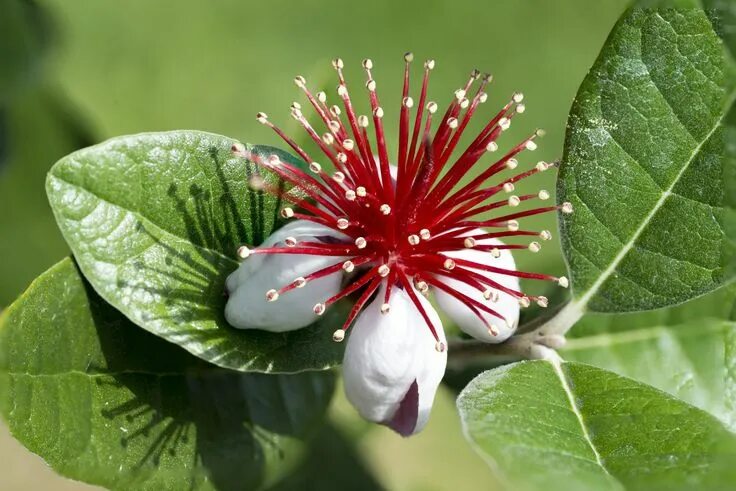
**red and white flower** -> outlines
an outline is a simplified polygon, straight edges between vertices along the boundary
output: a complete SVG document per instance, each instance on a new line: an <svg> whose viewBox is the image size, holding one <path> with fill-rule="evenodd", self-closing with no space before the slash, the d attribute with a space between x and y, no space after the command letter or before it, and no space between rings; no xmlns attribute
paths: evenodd
<svg viewBox="0 0 736 491"><path fill-rule="evenodd" d="M474 71L440 118L437 103L426 100L433 61L426 61L418 103L409 95L411 54L406 56L397 153L390 158L382 122L384 115L372 74L372 60L363 60L372 115L356 115L339 59L332 61L339 80L337 91L342 106L328 106L325 93L311 94L302 76L295 79L326 129L321 133L307 121L298 102L292 105L291 113L322 152L320 164L260 112L256 119L274 130L308 164L309 172L283 161L275 154L263 160L238 143L233 153L253 160L294 186L289 189L265 188L293 205L282 210L282 216L295 220L278 230L258 248L240 247L239 255L246 260L228 279L227 319L234 327L263 329L278 332L306 327L338 300L355 293L358 298L343 325L332 337L340 343L350 329L343 365L346 395L364 418L387 425L406 437L421 430L427 421L434 397L447 363L447 344L439 316L425 297L432 291L439 306L468 335L491 344L504 341L516 331L520 308L534 302L546 307L546 297L525 295L520 289L519 278L553 281L566 288L567 278L516 270L512 250L540 251L540 240L550 240L550 231L522 229L519 219L556 210L573 211L569 203L547 205L548 191L522 195L513 194L517 182L552 167L543 161L520 173L517 155L535 150L540 130L502 154L496 141L524 109L523 95L517 92L462 152L456 148L471 118L486 100L486 88L492 77ZM475 176L467 182L460 181L473 170ZM491 155L492 163L480 163ZM371 125L375 142L368 136ZM526 243L505 243L520 239Z"/></svg>

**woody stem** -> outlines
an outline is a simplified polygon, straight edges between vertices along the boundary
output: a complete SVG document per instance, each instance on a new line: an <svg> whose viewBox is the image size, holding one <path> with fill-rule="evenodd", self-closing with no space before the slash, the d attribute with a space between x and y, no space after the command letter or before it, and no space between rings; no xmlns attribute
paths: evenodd
<svg viewBox="0 0 736 491"><path fill-rule="evenodd" d="M580 318L584 312L574 300L562 307L552 317L537 318L525 325L519 327L520 332L501 344L491 344L473 340L464 340L450 341L448 353L451 359L450 363L457 367L476 361L490 360L515 361L526 359L537 359L560 360L556 350L564 346L565 342L565 335Z"/></svg>

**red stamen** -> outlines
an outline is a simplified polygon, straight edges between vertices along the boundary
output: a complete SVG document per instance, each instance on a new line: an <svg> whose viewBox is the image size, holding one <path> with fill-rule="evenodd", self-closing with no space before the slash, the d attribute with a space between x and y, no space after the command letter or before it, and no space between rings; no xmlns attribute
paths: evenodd
<svg viewBox="0 0 736 491"><path fill-rule="evenodd" d="M364 291L354 305L344 323L342 328L343 332L347 330L370 297L378 288L381 282L381 277L375 277L368 287Z"/></svg>
<svg viewBox="0 0 736 491"><path fill-rule="evenodd" d="M483 155L498 150L497 140L516 115L524 111L521 94L516 94L489 122L454 162L450 161L466 129L486 97L484 90L491 76L482 76L470 101L466 96L481 76L476 70L451 101L435 130L432 121L438 105L427 100L430 73L435 61L426 61L417 110L412 122L410 113L415 101L410 97L410 68L413 55L406 53L399 122L396 182L391 179L383 117L370 60L364 60L373 123L376 158L368 135L369 117L356 115L339 59L332 61L339 80L338 90L347 122L340 121L342 112L337 106L327 106L325 93L311 94L302 76L295 79L326 129L314 129L302 113L298 102L290 110L310 139L337 170L330 176L292 139L260 113L257 120L273 129L310 167L311 175L275 157L265 159L248 153L243 145L235 144L232 151L272 171L294 187L287 190L262 182L260 188L293 204L298 210L284 208L282 217L312 221L339 232L332 241L286 239L282 245L252 249L242 246L237 253L244 258L252 254L300 254L350 258L330 264L267 294L269 301L306 286L312 281L343 270L355 274L354 280L339 292L313 308L318 315L336 301L362 290L343 326L332 337L338 342L379 286L386 284L381 311L388 314L393 288L403 288L442 349L441 338L417 292L427 294L430 285L451 295L478 316L495 336L495 329L486 316L501 317L494 309L452 287L446 279L456 280L481 292L486 299L499 294L510 295L526 305L531 299L546 306L546 297L529 297L494 280L500 275L557 282L566 287L568 279L503 268L455 257L451 252L472 249L498 257L501 250L540 250L539 242L521 244L481 243L488 239L537 236L547 241L552 235L547 231L520 230L518 219L560 209L566 213L573 211L570 204L527 209L477 220L478 214L495 213L502 208L522 206L534 198L549 199L548 191L518 196L511 194L515 183L550 167L544 163L493 183L486 183L502 171L520 165L516 159L525 149L534 150L539 132L526 139L492 163L467 184L455 189L463 177L477 165ZM490 200L502 191L509 193L505 199Z"/></svg>

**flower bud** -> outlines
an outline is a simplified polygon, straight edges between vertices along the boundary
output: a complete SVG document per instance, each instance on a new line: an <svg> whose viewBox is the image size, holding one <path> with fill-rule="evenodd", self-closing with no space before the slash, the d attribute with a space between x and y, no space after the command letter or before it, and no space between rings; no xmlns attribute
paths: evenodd
<svg viewBox="0 0 736 491"><path fill-rule="evenodd" d="M343 373L346 396L364 418L388 426L403 436L409 436L420 431L427 423L437 388L444 374L447 358L447 350L437 351L437 342L405 290L398 286L394 287L389 302L390 310L384 308L385 285L383 286L371 304L362 311L350 329L343 364ZM419 301L431 320L443 347L447 345L439 316L426 299L415 291Z"/></svg>
<svg viewBox="0 0 736 491"><path fill-rule="evenodd" d="M225 310L226 321L234 327L244 329L262 329L274 332L290 331L309 325L318 318L313 309L315 304L323 301L339 292L343 276L338 272L309 282L308 288L299 288L280 294L274 293L280 288L332 264L343 262L349 258L295 254L258 254L257 249L253 249L237 270L227 278L226 286L229 296ZM346 238L329 227L302 220L289 223L275 232L261 246L269 247L284 243L287 239L299 241L319 241L320 237Z"/></svg>
<svg viewBox="0 0 736 491"><path fill-rule="evenodd" d="M438 305L464 332L481 341L492 343L500 343L509 338L515 331L518 323L520 310L519 302L515 297L491 287L484 293L461 281L443 277L442 281L455 290L485 305L497 312L502 318L497 317L478 309L486 322L481 319L466 305L450 294L439 289L435 289L435 297ZM516 272L515 263L510 251L498 248L495 254L474 249L446 252L447 256L505 269ZM489 272L473 268L468 268L504 286L517 291L521 290L518 278L513 276ZM479 245L494 245L499 246L503 243L496 239L482 239L475 242ZM475 230L467 235L485 233L480 230Z"/></svg>

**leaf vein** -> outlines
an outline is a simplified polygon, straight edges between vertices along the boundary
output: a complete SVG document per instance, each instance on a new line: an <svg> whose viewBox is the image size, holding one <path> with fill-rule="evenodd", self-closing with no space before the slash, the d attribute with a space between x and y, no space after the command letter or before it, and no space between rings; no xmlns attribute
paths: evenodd
<svg viewBox="0 0 736 491"><path fill-rule="evenodd" d="M606 474L610 475L608 469L604 466L602 458L592 440L582 414L579 409L575 400L575 397L569 384L567 377L564 373L561 366L561 362L554 360L549 362L552 366L555 373L559 379L562 387L569 401L571 410L577 419L580 425L583 437L588 444L595 458L595 461L598 465Z"/></svg>

